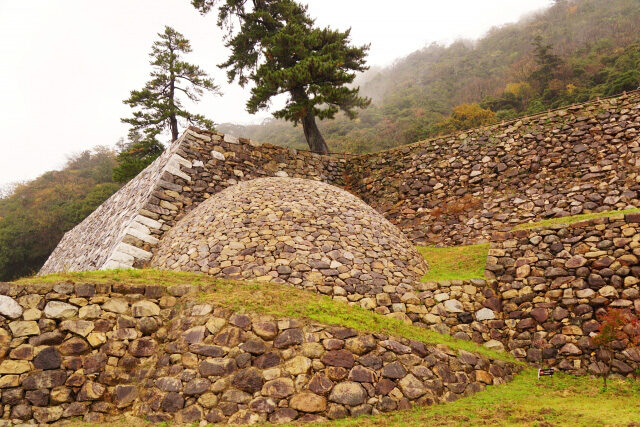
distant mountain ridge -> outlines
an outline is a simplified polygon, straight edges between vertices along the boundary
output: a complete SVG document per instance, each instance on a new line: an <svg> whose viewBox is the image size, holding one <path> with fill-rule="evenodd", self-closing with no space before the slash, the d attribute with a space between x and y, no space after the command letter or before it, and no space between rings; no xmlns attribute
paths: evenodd
<svg viewBox="0 0 640 427"><path fill-rule="evenodd" d="M438 125L450 115L454 107L464 104L477 103L482 107L495 113L495 121L508 119L634 89L640 85L640 4L637 0L566 0L557 2L549 8L526 17L518 22L491 29L484 37L476 41L458 41L447 47L433 44L397 61L390 67L370 72L360 78L362 93L375 99L372 106L361 112L358 120L350 121L343 117L321 123L320 127L332 151L371 152L416 141L442 133ZM219 131L258 140L298 148L306 148L302 130L282 121L266 120L263 124L246 126L226 123L219 126ZM562 62L551 77L547 88L537 88L530 78L537 66L533 43L536 36L541 36L541 43L550 45L550 53L558 56Z"/></svg>

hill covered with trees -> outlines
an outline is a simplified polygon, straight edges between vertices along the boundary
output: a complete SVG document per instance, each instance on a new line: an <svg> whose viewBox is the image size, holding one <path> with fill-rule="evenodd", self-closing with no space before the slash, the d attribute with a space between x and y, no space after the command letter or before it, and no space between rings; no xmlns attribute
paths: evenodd
<svg viewBox="0 0 640 427"><path fill-rule="evenodd" d="M0 195L0 280L9 280L37 272L64 234L97 208L100 204L121 187L112 181L112 170L116 164L114 151L103 147L99 147L91 151L85 151L70 158L62 170L48 172L33 181L15 186L9 194Z"/></svg>
<svg viewBox="0 0 640 427"><path fill-rule="evenodd" d="M374 98L374 104L360 112L358 120L352 121L343 116L318 124L332 151L370 152L416 141L440 134L543 111L560 106L616 94L640 86L640 3L636 0L560 0L548 9L527 17L516 23L494 28L478 41L458 41L448 46L433 44L397 61L391 67L370 72L360 78L362 94ZM282 121L271 119L260 125L245 126L226 124L218 126L219 130L254 139L302 149L306 147L302 130Z"/></svg>

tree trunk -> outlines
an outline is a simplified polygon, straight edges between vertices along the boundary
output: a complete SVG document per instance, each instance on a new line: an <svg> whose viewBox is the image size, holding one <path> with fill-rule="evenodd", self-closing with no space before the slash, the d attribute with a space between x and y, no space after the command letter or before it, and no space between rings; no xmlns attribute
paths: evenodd
<svg viewBox="0 0 640 427"><path fill-rule="evenodd" d="M308 112L304 117L302 121L304 134L307 142L312 152L320 154L328 154L328 149L327 145L318 128L315 121L315 117L312 112Z"/></svg>
<svg viewBox="0 0 640 427"><path fill-rule="evenodd" d="M174 100L175 92L175 76L171 73L170 80L170 87L169 96L170 112L169 117L171 134L172 136L171 140L172 142L178 139L178 130L177 117L176 117Z"/></svg>

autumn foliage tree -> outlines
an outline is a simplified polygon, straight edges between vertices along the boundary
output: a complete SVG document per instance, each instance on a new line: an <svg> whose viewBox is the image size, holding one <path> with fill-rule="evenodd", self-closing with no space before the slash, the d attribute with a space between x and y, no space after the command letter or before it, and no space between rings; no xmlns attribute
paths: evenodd
<svg viewBox="0 0 640 427"><path fill-rule="evenodd" d="M37 272L56 246L64 234L80 222L121 187L112 181L112 170L115 165L115 156L112 150L104 147L98 147L93 150L88 150L71 157L62 170L46 172L35 180L17 185L8 196L0 200L0 280L10 280Z"/></svg>
<svg viewBox="0 0 640 427"><path fill-rule="evenodd" d="M482 108L479 104L463 104L454 108L451 115L446 119L440 122L438 126L440 133L451 133L456 131L470 129L494 123L496 119L495 113L490 110Z"/></svg>
<svg viewBox="0 0 640 427"><path fill-rule="evenodd" d="M288 94L286 105L273 113L274 117L302 125L305 138L311 151L324 154L328 153L328 147L317 126L316 119L332 119L341 110L351 119L356 118L356 109L369 106L370 99L359 96L359 88L346 86L354 81L357 72L366 70L365 57L369 46L353 46L350 41L350 30L342 32L328 28L318 28L304 6L292 0L192 0L193 5L205 14L214 6L219 6L218 25L228 30L226 46L231 49L231 55L220 67L225 68L230 82L236 80L243 87L251 82L255 85L251 90L251 96L247 103L247 110L251 113L268 108L273 97L282 94ZM238 24L237 32L233 22Z"/></svg>
<svg viewBox="0 0 640 427"><path fill-rule="evenodd" d="M640 345L640 319L628 310L614 309L609 309L603 319L598 332L591 340L592 344L601 350L601 359L605 359L604 366L600 369L602 373L604 388L606 389L607 385L607 381L612 369L614 358L614 353L616 344L622 342L624 347L628 345Z"/></svg>

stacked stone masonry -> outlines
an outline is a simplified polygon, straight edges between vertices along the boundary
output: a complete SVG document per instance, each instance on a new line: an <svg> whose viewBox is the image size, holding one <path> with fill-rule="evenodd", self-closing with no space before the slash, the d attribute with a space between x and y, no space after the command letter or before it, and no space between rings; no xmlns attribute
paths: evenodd
<svg viewBox="0 0 640 427"><path fill-rule="evenodd" d="M437 331L450 334L459 339L470 340L496 350L507 350L519 359L538 366L550 366L580 374L588 373L599 374L606 368L605 362L613 355L593 347L591 339L597 332L603 317L610 308L625 309L640 317L640 214L626 214L574 224L497 234L490 248L486 274L491 279L479 280L416 283L413 287L386 287L382 293L363 295L349 295L345 301ZM632 375L640 366L640 348L620 340L615 346L613 372L623 375Z"/></svg>
<svg viewBox="0 0 640 427"><path fill-rule="evenodd" d="M404 235L380 214L348 192L324 183L305 179L272 177L257 179L232 186L215 195L192 211L164 236L150 264L152 268L199 272L236 279L250 279L292 284L299 287L334 295L344 295L356 293L371 293L374 287L381 290L385 286L410 285L421 278L427 270L426 262Z"/></svg>
<svg viewBox="0 0 640 427"><path fill-rule="evenodd" d="M554 217L640 206L640 91L615 98L597 101L489 127L476 129L350 159L347 167L350 189L402 230L414 242L450 246L488 240L494 231L505 231L520 223Z"/></svg>
<svg viewBox="0 0 640 427"><path fill-rule="evenodd" d="M336 185L342 185L345 160L313 154L206 131L191 127L145 170L116 193L80 224L66 234L40 271L41 275L57 272L140 267L150 260L160 237L187 213L212 195L239 182L267 176L304 178L323 181Z"/></svg>
<svg viewBox="0 0 640 427"><path fill-rule="evenodd" d="M378 413L454 400L482 390L488 385L508 382L520 367L509 363L486 359L464 351L454 352L445 347L432 347L416 341L303 322L295 319L280 319L236 313L207 304L197 295L206 290L193 285L159 286L102 285L61 283L32 285L0 284L0 423L48 423L80 418L93 423L124 415L141 416L152 422L171 421L190 424L199 421L236 423L314 421Z"/></svg>
<svg viewBox="0 0 640 427"><path fill-rule="evenodd" d="M640 91L601 100L493 126L450 135L378 153L344 157L322 156L190 128L154 163L65 236L42 269L41 273L141 266L150 259L159 238L187 213L213 194L239 182L266 176L287 176L318 180L344 187L373 207L400 228L413 243L449 245L470 243L489 239L493 231L505 231L518 223L554 217L639 206L640 176Z"/></svg>

